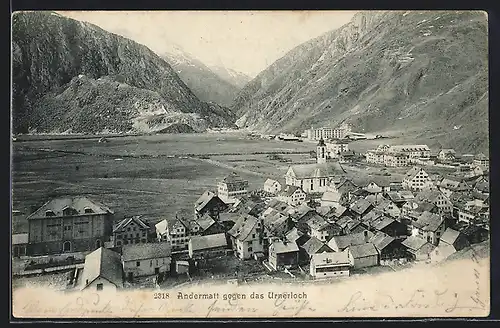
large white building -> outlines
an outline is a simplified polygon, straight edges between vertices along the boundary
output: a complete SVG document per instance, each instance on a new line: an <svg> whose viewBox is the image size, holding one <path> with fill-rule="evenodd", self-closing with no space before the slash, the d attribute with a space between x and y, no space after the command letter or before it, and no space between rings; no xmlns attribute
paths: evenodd
<svg viewBox="0 0 500 328"><path fill-rule="evenodd" d="M340 177L345 175L345 172L338 161L328 161L326 146L323 140L320 140L317 147L317 164L291 165L285 175L285 180L287 185L296 186L300 188L307 193L322 193L326 191L328 187L335 177Z"/></svg>
<svg viewBox="0 0 500 328"><path fill-rule="evenodd" d="M316 129L312 127L304 132L309 140L319 140L324 139L322 140L335 139L344 139L351 130L351 126L348 124L342 124L341 126L336 128L326 127L322 127Z"/></svg>

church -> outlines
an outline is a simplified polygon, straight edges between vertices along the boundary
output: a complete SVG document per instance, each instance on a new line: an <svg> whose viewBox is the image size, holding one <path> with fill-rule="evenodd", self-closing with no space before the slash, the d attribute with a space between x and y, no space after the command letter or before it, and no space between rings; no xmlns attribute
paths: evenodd
<svg viewBox="0 0 500 328"><path fill-rule="evenodd" d="M334 179L345 176L346 173L338 161L339 160L332 160L328 157L327 146L322 138L317 145L317 164L293 165L289 167L285 175L286 184L299 187L304 191L308 193L324 193L334 181Z"/></svg>

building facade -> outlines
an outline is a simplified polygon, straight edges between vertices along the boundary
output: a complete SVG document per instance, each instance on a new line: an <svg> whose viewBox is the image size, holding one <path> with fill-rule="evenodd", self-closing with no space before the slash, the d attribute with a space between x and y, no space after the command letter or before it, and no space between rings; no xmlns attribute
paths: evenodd
<svg viewBox="0 0 500 328"><path fill-rule="evenodd" d="M350 264L349 257L347 252L334 252L330 253L324 253L316 254L312 255L310 262L310 275L315 279L327 278L336 277L349 276L350 272Z"/></svg>
<svg viewBox="0 0 500 328"><path fill-rule="evenodd" d="M433 187L434 185L428 174L420 167L415 166L408 171L405 175L402 181L402 187L407 190L414 191L419 191L423 189Z"/></svg>
<svg viewBox="0 0 500 328"><path fill-rule="evenodd" d="M113 239L115 247L119 247L123 245L134 244L143 244L148 242L150 227L140 216L133 216L135 217L126 218L119 222L113 229Z"/></svg>
<svg viewBox="0 0 500 328"><path fill-rule="evenodd" d="M221 181L218 184L218 196L221 200L227 204L234 203L239 198L248 194L248 181L243 179L233 172L233 173L227 176Z"/></svg>
<svg viewBox="0 0 500 328"><path fill-rule="evenodd" d="M149 243L147 244L140 244L126 245L122 247L122 261L123 269L126 279L130 281L136 277L156 275L162 273L170 272L171 258L171 248L169 244L165 243Z"/></svg>
<svg viewBox="0 0 500 328"><path fill-rule="evenodd" d="M58 254L68 252L75 252L95 250L102 246L105 242L109 241L112 234L113 212L109 208L86 197L76 197L72 198L60 198L54 199L46 203L28 217L29 241L28 252L32 255L39 255Z"/></svg>

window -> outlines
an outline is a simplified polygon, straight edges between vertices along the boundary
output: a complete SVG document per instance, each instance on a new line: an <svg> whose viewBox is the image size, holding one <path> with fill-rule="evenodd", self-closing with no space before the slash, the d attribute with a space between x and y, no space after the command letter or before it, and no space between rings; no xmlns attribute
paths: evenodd
<svg viewBox="0 0 500 328"><path fill-rule="evenodd" d="M248 247L248 251L251 252L252 252L253 248L252 250L252 247Z"/></svg>
<svg viewBox="0 0 500 328"><path fill-rule="evenodd" d="M94 211L90 208L85 208L84 211L84 213L94 213Z"/></svg>
<svg viewBox="0 0 500 328"><path fill-rule="evenodd" d="M252 238L255 238L255 234L252 234Z"/></svg>
<svg viewBox="0 0 500 328"><path fill-rule="evenodd" d="M143 238L144 237L146 236L146 232L144 231L142 234Z"/></svg>
<svg viewBox="0 0 500 328"><path fill-rule="evenodd" d="M122 235L120 234L118 234L117 237L117 239L122 239Z"/></svg>
<svg viewBox="0 0 500 328"><path fill-rule="evenodd" d="M140 267L140 261L137 261L136 263L136 267Z"/></svg>
<svg viewBox="0 0 500 328"><path fill-rule="evenodd" d="M128 226L127 231L130 232L131 230L130 226L129 228Z"/></svg>
<svg viewBox="0 0 500 328"><path fill-rule="evenodd" d="M117 241L116 245L119 246L123 245L122 244L122 242L121 241Z"/></svg>
<svg viewBox="0 0 500 328"><path fill-rule="evenodd" d="M74 209L70 207L68 207L63 210L63 216L69 216L78 214L78 212Z"/></svg>
<svg viewBox="0 0 500 328"><path fill-rule="evenodd" d="M152 267L153 262L154 261L150 260L150 267Z"/></svg>
<svg viewBox="0 0 500 328"><path fill-rule="evenodd" d="M97 284L96 287L97 291L99 291L103 290L103 284L101 283Z"/></svg>
<svg viewBox="0 0 500 328"><path fill-rule="evenodd" d="M56 215L52 210L48 210L47 209L46 214L47 217L52 216L56 216Z"/></svg>

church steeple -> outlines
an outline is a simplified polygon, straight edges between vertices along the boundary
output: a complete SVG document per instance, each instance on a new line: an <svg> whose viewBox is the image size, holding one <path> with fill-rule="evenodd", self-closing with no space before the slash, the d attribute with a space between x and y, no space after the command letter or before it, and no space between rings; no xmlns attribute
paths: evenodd
<svg viewBox="0 0 500 328"><path fill-rule="evenodd" d="M323 139L324 138L321 138L317 146L317 162L318 164L322 164L326 163L327 156L326 145Z"/></svg>

